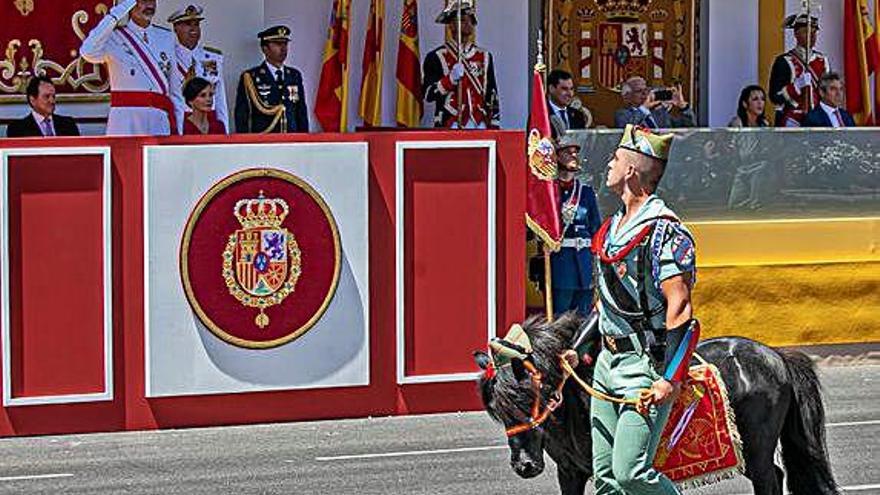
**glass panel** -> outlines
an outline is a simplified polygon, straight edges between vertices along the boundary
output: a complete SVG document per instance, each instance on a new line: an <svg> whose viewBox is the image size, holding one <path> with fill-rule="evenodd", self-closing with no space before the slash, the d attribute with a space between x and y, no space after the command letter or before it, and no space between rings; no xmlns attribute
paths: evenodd
<svg viewBox="0 0 880 495"><path fill-rule="evenodd" d="M743 219L858 217L880 215L880 129L863 128L842 130L820 129L694 129L677 131L678 135L666 173L659 186L659 193L676 212L688 221ZM581 141L584 176L594 184L604 216L619 207L619 202L604 185L608 161L621 137L621 130L569 131Z"/></svg>

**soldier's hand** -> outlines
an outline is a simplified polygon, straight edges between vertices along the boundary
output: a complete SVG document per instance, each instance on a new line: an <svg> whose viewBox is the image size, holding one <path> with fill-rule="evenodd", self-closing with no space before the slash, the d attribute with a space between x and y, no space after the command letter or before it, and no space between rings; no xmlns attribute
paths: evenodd
<svg viewBox="0 0 880 495"><path fill-rule="evenodd" d="M457 83L464 75L464 67L462 63L456 63L452 68L450 74L450 78L453 83Z"/></svg>
<svg viewBox="0 0 880 495"><path fill-rule="evenodd" d="M812 76L810 72L805 72L795 80L795 85L799 90L809 86L812 84Z"/></svg>
<svg viewBox="0 0 880 495"><path fill-rule="evenodd" d="M117 5L110 9L108 14L115 18L118 21L122 20L133 9L138 2L135 0L123 0L117 4Z"/></svg>
<svg viewBox="0 0 880 495"><path fill-rule="evenodd" d="M675 399L680 391L680 384L674 384L662 378L661 378L652 383L651 389L643 391L640 395L637 409L642 415L647 414L649 407L653 405L658 406Z"/></svg>

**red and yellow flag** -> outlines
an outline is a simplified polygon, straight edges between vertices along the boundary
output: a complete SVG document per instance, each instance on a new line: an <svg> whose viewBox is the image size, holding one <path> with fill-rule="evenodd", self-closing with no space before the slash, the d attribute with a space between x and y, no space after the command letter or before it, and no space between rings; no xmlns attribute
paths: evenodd
<svg viewBox="0 0 880 495"><path fill-rule="evenodd" d="M362 77L359 110L359 114L366 126L375 127L381 125L381 97L384 42L384 8L385 0L371 0L370 11L364 47L362 67Z"/></svg>
<svg viewBox="0 0 880 495"><path fill-rule="evenodd" d="M869 125L873 123L877 110L877 100L880 100L880 90L875 89L875 98L871 97L870 74L880 72L880 45L875 27L871 23L868 0L845 0L844 11L844 65L845 71L847 108L853 115L858 125ZM880 3L875 0L875 7Z"/></svg>
<svg viewBox="0 0 880 495"><path fill-rule="evenodd" d="M327 40L325 44L323 62L315 106L315 114L323 130L327 132L344 132L347 128L347 110L349 67L349 39L351 0L334 0L331 15Z"/></svg>
<svg viewBox="0 0 880 495"><path fill-rule="evenodd" d="M536 69L533 75L533 87L528 128L528 143L527 160L529 169L527 173L527 198L526 221L528 226L551 251L557 251L560 247L562 232L558 193L555 181L557 170L555 147L552 138L546 98L543 83L543 74Z"/></svg>
<svg viewBox="0 0 880 495"><path fill-rule="evenodd" d="M422 81L421 76L417 0L404 0L403 10L401 19L396 70L396 123L402 127L418 127L423 114L423 106L421 90Z"/></svg>

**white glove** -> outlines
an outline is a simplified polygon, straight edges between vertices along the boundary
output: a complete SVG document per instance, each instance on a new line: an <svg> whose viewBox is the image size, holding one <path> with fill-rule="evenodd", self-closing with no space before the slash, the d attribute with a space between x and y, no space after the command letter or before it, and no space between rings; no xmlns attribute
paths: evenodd
<svg viewBox="0 0 880 495"><path fill-rule="evenodd" d="M464 66L460 63L456 63L453 67L450 73L450 78L453 83L457 83L464 75Z"/></svg>
<svg viewBox="0 0 880 495"><path fill-rule="evenodd" d="M796 88L799 90L812 85L812 76L810 72L806 72L796 78L795 83Z"/></svg>
<svg viewBox="0 0 880 495"><path fill-rule="evenodd" d="M117 5L110 9L108 14L113 17L119 21L123 20L135 6L137 4L137 0L123 0L117 4Z"/></svg>

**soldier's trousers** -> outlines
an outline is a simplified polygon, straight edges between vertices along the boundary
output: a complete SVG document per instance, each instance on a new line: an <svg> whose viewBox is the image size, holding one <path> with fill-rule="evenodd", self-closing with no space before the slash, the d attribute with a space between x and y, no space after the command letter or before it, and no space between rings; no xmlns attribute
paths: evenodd
<svg viewBox="0 0 880 495"><path fill-rule="evenodd" d="M653 468L653 461L661 435L672 405L671 401L659 407L651 407L647 418L638 413L633 406L623 406L592 398L591 405L592 451L595 482L595 494L600 495L614 494L641 495L664 494L679 494L677 487L664 475ZM635 352L612 354L604 348L599 356L594 373L594 387L603 392L616 396L637 397L640 389L648 389L659 376L653 368L648 355Z"/></svg>

